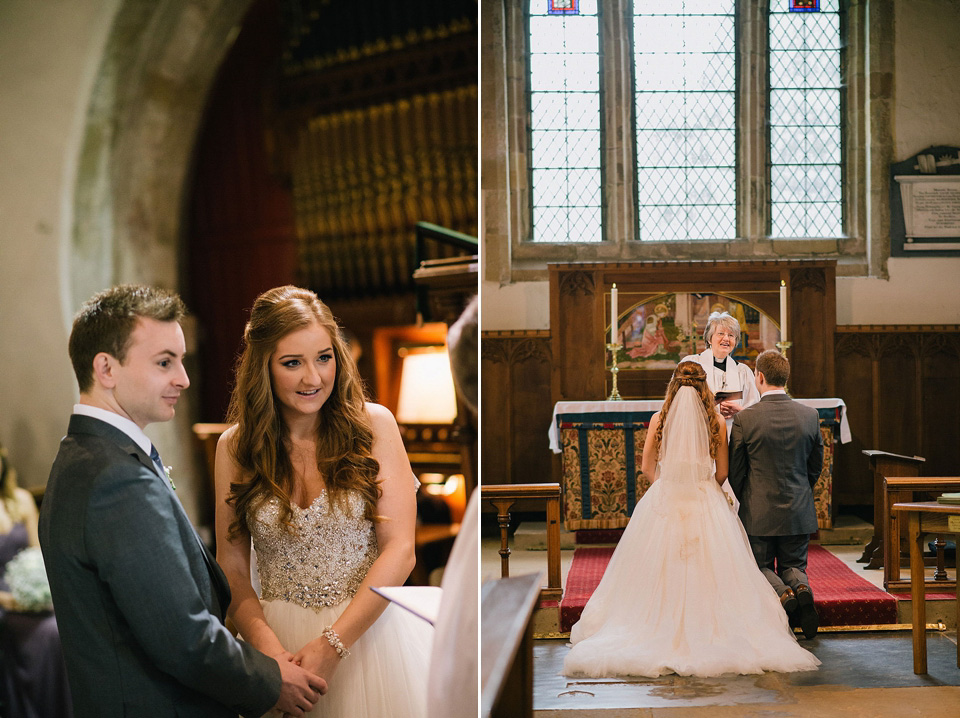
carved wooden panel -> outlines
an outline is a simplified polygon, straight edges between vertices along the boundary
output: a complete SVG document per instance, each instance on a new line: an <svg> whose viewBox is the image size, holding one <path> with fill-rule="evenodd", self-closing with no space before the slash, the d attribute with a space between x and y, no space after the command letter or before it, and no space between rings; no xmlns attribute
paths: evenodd
<svg viewBox="0 0 960 718"><path fill-rule="evenodd" d="M559 382L559 387L555 387L554 395L590 398L601 398L591 394L592 388L597 386L598 376L602 377L603 365L603 349L601 344L604 324L603 317L604 299L603 294L597 292L597 273L593 271L574 269L557 274L551 271L551 318L556 315L570 317L572 321L551 322L553 356L558 357L581 357L580 371L567 372L564 365L554 366L553 382Z"/></svg>
<svg viewBox="0 0 960 718"><path fill-rule="evenodd" d="M807 397L835 397L834 380L833 353L830 349L836 326L835 269L831 267L800 267L790 271L789 290L788 340L794 345L787 353L791 363L790 391L796 396Z"/></svg>
<svg viewBox="0 0 960 718"><path fill-rule="evenodd" d="M549 341L550 333L545 331L498 331L481 333L481 484L548 482L552 480L553 455L549 449L547 434L552 416L553 404L550 400L551 351Z"/></svg>
<svg viewBox="0 0 960 718"><path fill-rule="evenodd" d="M923 476L956 475L960 466L960 325L944 326L845 326L837 328L835 346L836 394L846 402L853 441L838 447L838 461L843 468L835 477L836 503L870 505L873 500L873 478L862 450L875 449L899 454L923 456L926 460L922 468Z"/></svg>

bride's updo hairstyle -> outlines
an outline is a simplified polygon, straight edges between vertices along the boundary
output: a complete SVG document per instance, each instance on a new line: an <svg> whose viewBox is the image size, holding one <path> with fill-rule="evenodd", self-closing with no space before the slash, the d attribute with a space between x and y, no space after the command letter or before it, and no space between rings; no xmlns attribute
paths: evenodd
<svg viewBox="0 0 960 718"><path fill-rule="evenodd" d="M288 448L288 430L281 418L272 388L270 361L279 341L289 334L317 322L331 337L336 366L335 387L321 408L317 436L317 463L330 503L343 500L349 490L358 491L365 503L365 517L376 521L375 511L380 492L378 486L379 463L372 457L373 431L365 409L365 396L355 361L337 323L329 309L312 291L292 286L283 286L266 291L256 299L244 331L244 347L236 367L236 384L231 395L227 420L238 425L232 450L245 481L232 484L228 501L234 508L236 517L227 534L232 538L248 531L248 520L264 501L276 496L280 501L282 524L290 526L294 472Z"/></svg>
<svg viewBox="0 0 960 718"><path fill-rule="evenodd" d="M718 413L715 407L715 399L707 384L705 371L698 362L690 361L684 361L678 365L669 383L660 413L660 421L657 428L656 441L658 449L662 446L662 434L671 405L676 394L682 386L690 386L696 390L704 406L709 426L710 442L710 456L715 459L720 446L720 438L721 426Z"/></svg>

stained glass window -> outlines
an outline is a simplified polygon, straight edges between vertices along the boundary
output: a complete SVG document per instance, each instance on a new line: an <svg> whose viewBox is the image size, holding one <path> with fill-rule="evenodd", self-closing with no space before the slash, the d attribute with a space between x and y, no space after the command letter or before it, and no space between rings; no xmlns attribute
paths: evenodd
<svg viewBox="0 0 960 718"><path fill-rule="evenodd" d="M639 234L641 240L727 240L736 237L736 41L734 0L665 0L658 2L634 2L634 53L636 120L637 193Z"/></svg>
<svg viewBox="0 0 960 718"><path fill-rule="evenodd" d="M819 12L789 12L790 0L773 0L769 17L769 101L771 224L772 237L840 237L843 230L842 194L843 190L842 154L843 146L842 128L841 19L837 0L822 0Z"/></svg>
<svg viewBox="0 0 960 718"><path fill-rule="evenodd" d="M579 0L546 0L548 14L566 14L575 15L579 13Z"/></svg>
<svg viewBox="0 0 960 718"><path fill-rule="evenodd" d="M530 160L532 191L532 239L538 242L596 242L602 239L601 216L601 157L599 35L597 0L581 0L565 3L576 7L578 14L552 14L549 9L565 4L549 0L529 0L529 62Z"/></svg>

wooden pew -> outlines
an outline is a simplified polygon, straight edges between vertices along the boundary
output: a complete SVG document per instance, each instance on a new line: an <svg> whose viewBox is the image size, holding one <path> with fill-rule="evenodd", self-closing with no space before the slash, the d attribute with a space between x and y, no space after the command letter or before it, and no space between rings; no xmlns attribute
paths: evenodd
<svg viewBox="0 0 960 718"><path fill-rule="evenodd" d="M543 573L486 581L481 588L481 718L530 718L533 714L533 645L532 616L538 602Z"/></svg>

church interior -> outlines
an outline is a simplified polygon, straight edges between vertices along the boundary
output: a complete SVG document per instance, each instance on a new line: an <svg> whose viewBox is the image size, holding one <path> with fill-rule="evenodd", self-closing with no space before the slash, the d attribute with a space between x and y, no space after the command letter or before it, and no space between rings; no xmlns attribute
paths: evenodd
<svg viewBox="0 0 960 718"><path fill-rule="evenodd" d="M955 715L959 689L954 535L914 529L900 503L927 502L954 491L960 460L960 290L960 227L944 230L914 202L921 183L949 180L958 157L960 99L949 76L960 60L953 36L960 27L960 7L950 1L893 2L531 2L481 3L481 491L482 656L497 655L498 684L480 699L486 715L584 716ZM797 401L817 408L825 444L824 471L814 488L818 528L810 547L810 581L821 618L818 636L799 641L823 662L818 672L735 677L579 678L562 675L572 630L649 481L640 470L641 439L680 357L702 352L706 317L710 311L728 311L745 332L734 358L750 365L766 347L784 350L792 366L787 390ZM926 582L912 601L910 550L917 542ZM925 640L928 663L917 665L920 641ZM886 614L874 613L873 597L887 602ZM514 635L515 653L499 648Z"/></svg>
<svg viewBox="0 0 960 718"><path fill-rule="evenodd" d="M288 283L311 288L329 307L347 336L369 398L388 407L399 419L407 455L422 484L418 494L417 561L409 583L437 586L477 480L476 398L466 399L452 381L447 332L478 292L478 132L477 3L466 1L339 3L328 0L133 0L38 3L14 1L0 6L0 48L9 62L1 80L0 208L5 224L0 252L0 363L3 367L0 443L19 483L41 503L49 470L78 394L66 347L73 317L86 298L114 284L152 284L179 293L189 309L184 326L190 387L181 398L173 421L150 425L149 436L169 464L179 500L207 545L214 544L213 454L222 430L245 325L257 294Z"/></svg>
<svg viewBox="0 0 960 718"><path fill-rule="evenodd" d="M72 318L84 300L109 285L140 282L178 291L191 311L184 323L191 383L173 420L147 429L174 473L179 500L205 542L213 543L212 451L221 432L243 328L255 296L271 287L296 283L318 292L347 332L369 395L396 413L419 489L415 584L438 584L472 492L480 497L480 716L883 716L954 717L960 701L955 515L925 532L920 512L893 508L960 491L960 197L959 5L953 0L436 0L342 4L329 0L6 0L0 4L0 216L4 222L0 254L0 459L40 504L51 465L78 394L66 347ZM817 673L573 680L561 674L571 630L645 488L638 462L645 432L680 355L701 352L704 316L713 309L731 312L744 328L737 360L751 366L762 349L784 349L792 365L791 396L817 409L828 460L816 488L818 530L811 545L822 630L802 643L823 662ZM480 292L479 411L445 377L447 329ZM699 36L716 40L701 58L682 44ZM631 416L590 421L591 404ZM672 125L666 110L680 107L691 125Z"/></svg>
<svg viewBox="0 0 960 718"><path fill-rule="evenodd" d="M133 1L109 5L93 1L60 8L15 2L3 8L3 46L20 59L5 81L9 112L4 139L3 355L5 407L0 435L24 487L41 491L76 392L65 345L74 312L89 295L114 283L147 283L174 289L184 298L190 313L185 323L192 385L174 422L153 426L156 441L181 478L181 500L198 527L210 526L211 499L205 449L223 423L245 322L254 298L267 288L294 283L313 289L330 307L348 336L370 397L409 417L412 446L432 477L460 475L459 504L476 482L470 457L476 428L451 391L431 415L400 395L405 356L444 353L446 331L476 292L477 218L477 127L476 6L471 3L382 4L382 12L368 13L331 2L290 0L155 3Z"/></svg>

